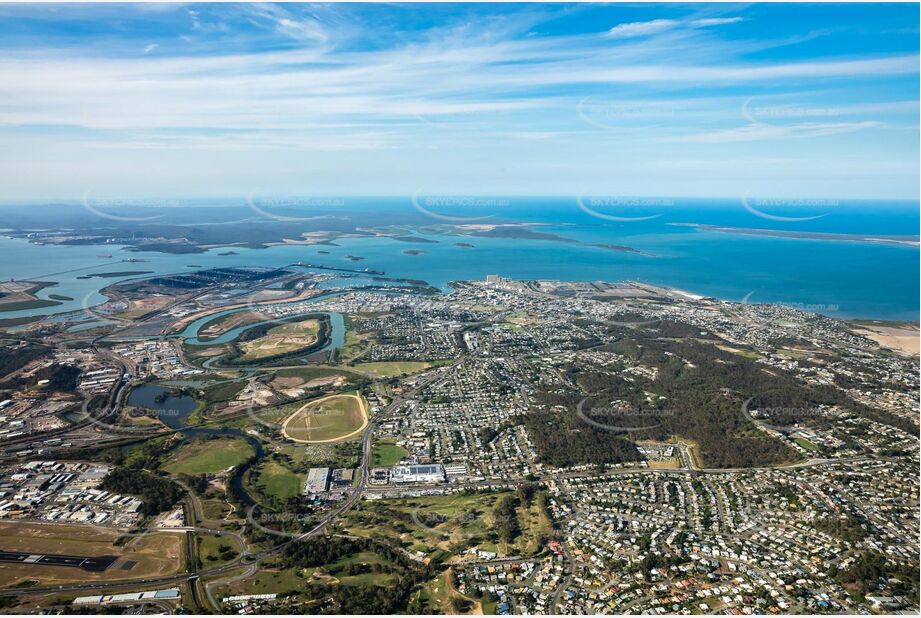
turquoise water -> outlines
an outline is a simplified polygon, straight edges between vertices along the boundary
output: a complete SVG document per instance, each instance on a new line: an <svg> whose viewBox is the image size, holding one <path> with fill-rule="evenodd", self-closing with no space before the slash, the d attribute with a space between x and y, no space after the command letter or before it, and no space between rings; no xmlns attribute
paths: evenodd
<svg viewBox="0 0 921 618"><path fill-rule="evenodd" d="M187 272L191 263L206 268L222 266L282 266L300 261L350 269L370 268L383 271L390 277L421 279L444 289L451 280L478 279L494 273L514 278L617 281L638 280L739 302L745 298L754 303L792 303L837 317L918 320L919 308L919 252L917 247L867 242L781 238L714 232L660 224L616 225L550 224L539 229L581 241L582 245L542 240L426 235L438 244L411 244L387 238L343 238L335 241L338 246L281 246L264 249L233 248L237 255L219 256L227 249L214 249L199 255L174 255L154 253L127 253L114 246L37 246L20 239L0 238L0 279L56 280L59 285L41 290L40 298L52 293L75 298L55 307L2 313L0 318L58 313L104 302L97 290L119 279L77 279L87 273L141 269L159 274ZM591 243L624 244L642 251L640 255L587 246ZM119 263L123 257L142 258L144 263ZM405 255L407 248L424 251L424 255ZM470 242L475 248L456 247L457 242ZM356 263L346 258L350 255L366 258ZM891 232L912 233L908 228ZM99 257L110 252L113 258Z"/></svg>

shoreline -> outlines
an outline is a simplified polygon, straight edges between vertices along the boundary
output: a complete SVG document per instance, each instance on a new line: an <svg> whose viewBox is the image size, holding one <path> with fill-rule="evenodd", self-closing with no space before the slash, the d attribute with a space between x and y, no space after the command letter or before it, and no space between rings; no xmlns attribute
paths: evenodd
<svg viewBox="0 0 921 618"><path fill-rule="evenodd" d="M730 302L740 302L750 289L720 289L717 294L701 292L695 284L695 278L685 281L680 268L673 273L659 272L643 272L643 268L631 268L629 272L622 273L608 269L605 273L594 267L585 271L562 270L549 261L546 268L530 268L520 272L509 272L508 276L523 280L543 278L564 281L582 282L605 281L613 283L633 280L645 282L655 286L672 288L693 296L709 296ZM845 320L854 319L893 321L914 321L919 319L919 310L908 299L898 298L898 303L890 307L876 303L860 302L860 298L855 298L853 293L848 294L842 291L841 305L852 310L838 311L828 317ZM315 263L309 256L293 255L288 251L283 251L276 259L253 254L253 261L262 267L295 267L299 265L306 270L316 269L331 273L345 273L375 277L375 272L380 272L389 267L399 270L400 264L390 262L385 255L382 263L380 256L369 257L367 262L380 268L359 269L350 264L336 265L331 257L329 264ZM72 298L95 298L94 294L100 294L99 303L106 301L103 290L111 285L122 283L118 280L95 278L75 282L65 275L58 289ZM443 255L439 267L444 272L436 271L434 276L439 280L433 283L442 291L447 290L446 283L450 280L478 280L481 276L478 268L474 268L469 272L463 260ZM58 305L22 311L10 311L0 317L22 319L22 325L39 319L82 310L81 303L72 301ZM154 269L160 274L186 272L183 268L169 268L170 257L165 257L150 263L159 265ZM1 248L11 255L16 253L16 245L29 243L26 239L8 237ZM70 270L88 271L112 269L112 261L105 261ZM248 261L247 255L242 252L229 263L215 263L214 267L225 266L241 266ZM766 289L759 292L759 298L785 298L783 291ZM586 243L586 249L600 254L621 255L632 255L619 251L612 251L590 246ZM807 297L787 300L799 300L808 307L821 300ZM423 256L419 273L424 276L428 257ZM96 252L97 248L86 248L75 252L91 254ZM8 279L16 275L14 266L14 271L0 274ZM393 280L407 280L394 274L386 278ZM39 266L34 270L55 271L53 267L43 268ZM361 247L348 247L355 252L361 252ZM765 304L784 304L785 301L766 302ZM426 255L431 256L436 252L427 248ZM604 262L606 258L599 257L592 260ZM177 264L185 264L179 256ZM304 258L300 264L295 260ZM437 243L428 247L437 248ZM464 249L464 251L473 251L476 249ZM92 283L92 290L86 285ZM219 260L228 260L222 256ZM266 248L270 253L273 248ZM899 258L900 263L905 258Z"/></svg>
<svg viewBox="0 0 921 618"><path fill-rule="evenodd" d="M679 227L690 227L698 230L722 233L808 240L822 240L848 242L857 242L891 244L909 247L921 247L921 241L918 237L905 235L893 235L889 236L877 234L873 235L817 232L807 232L788 230L779 230L760 228L745 228L692 223L669 223L668 225Z"/></svg>

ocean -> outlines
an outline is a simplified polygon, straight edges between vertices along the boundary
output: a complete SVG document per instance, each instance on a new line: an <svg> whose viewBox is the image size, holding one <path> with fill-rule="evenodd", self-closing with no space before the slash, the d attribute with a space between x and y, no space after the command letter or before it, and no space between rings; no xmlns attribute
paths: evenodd
<svg viewBox="0 0 921 618"><path fill-rule="evenodd" d="M279 246L262 249L231 248L237 255L224 255L226 248L185 255L124 251L118 246L41 246L19 239L0 237L0 278L57 281L38 295L58 294L75 299L53 307L0 313L0 318L58 313L104 302L98 290L113 282L135 277L78 279L94 272L143 271L164 274L222 266L281 266L298 261L352 269L368 268L385 272L387 276L422 280L445 289L449 280L480 279L491 273L520 279L551 279L610 282L637 280L736 302L783 303L835 317L917 321L919 317L919 250L917 246L842 239L791 238L716 231L685 224L831 234L918 237L918 204L882 202L827 202L784 203L749 200L750 209L736 201L665 200L659 198L621 201L588 197L581 200L584 209L572 200L484 200L472 206L457 201L457 209L423 207L437 216L415 227L416 232L435 243L413 243L380 237L335 239L335 246ZM542 224L531 229L577 242L527 238L505 238L446 234L443 225L494 223L523 220ZM635 254L594 245L628 245L639 252ZM128 258L145 260L136 264L119 262ZM386 207L413 208L404 202ZM472 243L472 248L459 247L457 243ZM361 256L356 262L346 256Z"/></svg>

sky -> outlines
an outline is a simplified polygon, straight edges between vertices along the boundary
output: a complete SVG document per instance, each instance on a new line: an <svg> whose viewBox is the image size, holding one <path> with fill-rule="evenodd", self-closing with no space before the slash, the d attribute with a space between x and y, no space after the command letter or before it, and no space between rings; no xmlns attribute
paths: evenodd
<svg viewBox="0 0 921 618"><path fill-rule="evenodd" d="M717 4L62 4L0 5L0 198L1 202L131 197L239 197L249 195L560 195L598 194L632 196L918 199L919 179L919 6L915 4Z"/></svg>

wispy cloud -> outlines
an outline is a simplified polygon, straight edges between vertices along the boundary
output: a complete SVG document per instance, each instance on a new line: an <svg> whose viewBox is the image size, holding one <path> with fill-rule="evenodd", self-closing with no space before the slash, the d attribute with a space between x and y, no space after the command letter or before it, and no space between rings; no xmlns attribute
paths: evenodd
<svg viewBox="0 0 921 618"><path fill-rule="evenodd" d="M561 41L550 40L538 45L516 44L491 48L479 45L430 52L426 48L332 54L314 49L281 52L211 56L106 59L62 57L9 57L0 62L0 122L9 125L67 124L84 127L138 129L181 127L242 129L294 127L309 123L364 117L382 124L421 115L429 117L559 108L559 96L549 94L561 88L606 87L616 83L637 88L646 84L680 84L717 87L731 84L917 74L917 58L908 56L855 60L771 63L679 64L645 63L641 49L630 56L611 56L585 45L577 54L556 52Z"/></svg>
<svg viewBox="0 0 921 618"><path fill-rule="evenodd" d="M705 27L725 25L737 23L744 21L743 17L736 16L734 17L712 18L704 18L692 20L689 24L694 27Z"/></svg>
<svg viewBox="0 0 921 618"><path fill-rule="evenodd" d="M682 23L676 20L666 19L657 19L652 21L623 23L613 27L608 32L608 36L612 38L628 38L651 35L671 29Z"/></svg>
<svg viewBox="0 0 921 618"><path fill-rule="evenodd" d="M323 44L329 41L329 34L318 18L313 15L300 15L296 14L283 5L255 4L250 7L253 20L263 20L271 25L277 33L285 37L301 42L306 42L318 44Z"/></svg>
<svg viewBox="0 0 921 618"><path fill-rule="evenodd" d="M718 144L722 143L768 141L824 137L883 127L883 123L872 121L823 123L812 122L781 125L760 123L754 123L734 128L662 138L666 142L702 143Z"/></svg>
<svg viewBox="0 0 921 618"><path fill-rule="evenodd" d="M682 27L699 28L727 25L742 22L744 18L737 16L732 17L704 18L686 20L666 19L658 19L640 22L631 22L619 24L610 29L607 34L609 38L629 38L649 36Z"/></svg>
<svg viewBox="0 0 921 618"><path fill-rule="evenodd" d="M769 148L862 139L916 141L917 93L904 87L918 82L917 50L893 47L841 55L839 41L823 46L836 30L816 21L803 28L731 28L742 21L754 24L769 9L740 15L688 14L686 8L636 12L604 7L508 7L498 10L453 5L429 21L399 6L309 5L266 5L174 6L154 12L144 8L133 36L125 40L39 37L29 46L0 47L0 132L23 140L22 152L58 152L61 144L70 143L81 152L156 152L159 161L176 161L170 153L258 153L262 160L274 152L310 158L310 153L348 154L362 170L380 169L373 153L427 151L426 160L397 159L400 168L413 169L444 160L447 169L458 169L458 150L504 151L503 161L529 161L521 170L552 169L564 156L573 175L619 153L659 148L666 142L714 156L753 142ZM581 11L601 11L616 17L599 30L596 18L566 29L562 15L575 20ZM749 118L739 109L743 101L753 97ZM74 8L86 20L96 9ZM638 154L633 164L657 165ZM16 175L0 170L0 181ZM822 113L833 106L841 115Z"/></svg>

